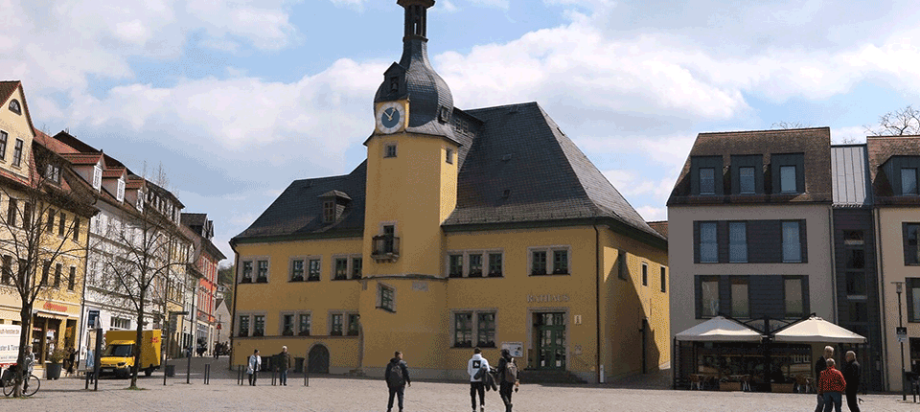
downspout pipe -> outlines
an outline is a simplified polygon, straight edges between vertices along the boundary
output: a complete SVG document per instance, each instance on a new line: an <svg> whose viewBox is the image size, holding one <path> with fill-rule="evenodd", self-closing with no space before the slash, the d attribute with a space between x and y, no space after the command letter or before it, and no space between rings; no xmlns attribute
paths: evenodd
<svg viewBox="0 0 920 412"><path fill-rule="evenodd" d="M888 347L889 339L888 334L883 330L887 324L887 306L883 303L887 302L885 295L885 281L884 266L882 256L883 251L880 214L880 210L875 207L873 211L874 217L873 222L875 227L872 229L875 235L876 251L876 259L878 271L878 282L877 282L882 310L880 312L882 319L881 318L882 331L881 335L882 339L881 362L884 367L882 375L882 387L890 390L888 379Z"/></svg>
<svg viewBox="0 0 920 412"><path fill-rule="evenodd" d="M602 372L603 364L601 357L602 352L601 345L601 312L600 305L601 269L600 238L600 233L597 226L598 222L596 219L593 225L595 233L595 254L596 292L595 303L597 328L596 329L596 361L597 383L605 383L605 374Z"/></svg>

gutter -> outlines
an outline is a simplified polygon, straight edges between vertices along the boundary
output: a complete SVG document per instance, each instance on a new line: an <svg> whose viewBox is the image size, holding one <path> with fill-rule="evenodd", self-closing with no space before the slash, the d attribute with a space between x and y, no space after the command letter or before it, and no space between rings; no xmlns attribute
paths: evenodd
<svg viewBox="0 0 920 412"><path fill-rule="evenodd" d="M834 232L835 228L834 211L833 207L829 207L829 230L831 251L830 268L830 277L833 293L831 294L833 307L832 314L832 321L834 324L838 324L839 310L837 297L839 290L837 275L836 261L837 253Z"/></svg>
<svg viewBox="0 0 920 412"><path fill-rule="evenodd" d="M596 360L597 382L600 383L604 383L605 379L605 374L603 371L603 363L601 357L602 352L601 345L600 291L601 277L600 248L600 235L596 221L593 227L596 234L595 241L595 248L596 284L595 282L596 290L595 303L597 328L596 329Z"/></svg>

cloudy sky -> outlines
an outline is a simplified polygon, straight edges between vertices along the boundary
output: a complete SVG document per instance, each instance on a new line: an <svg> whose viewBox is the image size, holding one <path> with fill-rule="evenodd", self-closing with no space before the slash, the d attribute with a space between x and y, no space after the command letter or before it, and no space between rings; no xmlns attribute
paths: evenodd
<svg viewBox="0 0 920 412"><path fill-rule="evenodd" d="M0 78L23 80L34 124L51 134L64 129L139 171L161 162L170 176L170 186L191 212L206 212L216 221L216 243L230 257L229 239L249 226L292 180L348 173L365 158L364 139L373 131L372 100L386 67L401 56L402 10L394 0L0 0ZM881 114L919 101L920 63L918 12L913 2L774 1L730 2L715 0L682 1L542 0L438 0L429 17L429 49L436 69L450 84L458 108L472 108L537 100L648 221L666 219L665 201L697 132L769 128L780 122L831 127L834 140L860 139Z"/></svg>

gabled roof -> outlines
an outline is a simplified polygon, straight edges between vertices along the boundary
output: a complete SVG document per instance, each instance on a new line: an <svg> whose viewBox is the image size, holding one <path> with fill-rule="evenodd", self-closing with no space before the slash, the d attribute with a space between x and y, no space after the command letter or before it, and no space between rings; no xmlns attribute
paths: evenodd
<svg viewBox="0 0 920 412"><path fill-rule="evenodd" d="M502 225L531 224L541 225L578 222L603 222L633 231L633 235L664 245L665 237L650 227L617 190L535 102L466 111L455 110L453 127L461 126L452 134L461 140L456 208L443 224L444 230L468 230L473 226L498 227ZM349 175L325 178L296 181L245 231L233 240L276 236L333 235L347 233L357 237L363 234L366 174L366 162ZM341 191L353 197L340 221L328 226L322 223L322 204L315 198L332 191Z"/></svg>
<svg viewBox="0 0 920 412"><path fill-rule="evenodd" d="M842 145L832 146L833 206L838 207L868 207L872 205L872 192L871 181L869 177L869 170L868 157L866 145Z"/></svg>
<svg viewBox="0 0 920 412"><path fill-rule="evenodd" d="M103 179L112 178L121 178L122 176L126 176L127 172L125 168L114 168L110 169L105 169L102 175Z"/></svg>
<svg viewBox="0 0 920 412"><path fill-rule="evenodd" d="M920 136L868 136L867 141L867 147L869 162L869 171L872 181L873 192L876 205L909 205L916 206L918 202L916 196L895 196L891 178L885 171L885 167L892 158L899 157L920 157Z"/></svg>
<svg viewBox="0 0 920 412"><path fill-rule="evenodd" d="M90 154L84 153L60 153L60 155L71 163L76 166L87 165L96 165L102 157L101 153Z"/></svg>
<svg viewBox="0 0 920 412"><path fill-rule="evenodd" d="M0 81L0 104L5 103L18 88L22 96L22 102L20 102L29 127L30 129L35 130L28 107L28 102L27 104L25 93L22 87L21 81L16 80L12 81Z"/></svg>
<svg viewBox="0 0 920 412"><path fill-rule="evenodd" d="M814 128L704 133L699 134L679 176L668 202L669 206L687 204L722 204L736 202L748 204L755 203L831 203L833 196L830 157L830 129L826 127ZM770 168L771 154L803 153L805 169L805 192L794 196L774 194L769 194L754 196L691 196L691 181L690 177L691 159L695 157L722 156L724 170L719 172L725 173L731 164L731 155L762 155L765 168Z"/></svg>

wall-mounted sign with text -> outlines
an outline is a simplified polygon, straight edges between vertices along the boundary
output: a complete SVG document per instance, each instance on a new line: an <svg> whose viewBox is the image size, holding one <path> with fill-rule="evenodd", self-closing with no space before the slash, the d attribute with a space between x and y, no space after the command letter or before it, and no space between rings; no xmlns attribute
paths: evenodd
<svg viewBox="0 0 920 412"><path fill-rule="evenodd" d="M550 294L545 295L527 295L527 303L548 303L569 302L569 296L565 294L558 295Z"/></svg>

